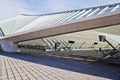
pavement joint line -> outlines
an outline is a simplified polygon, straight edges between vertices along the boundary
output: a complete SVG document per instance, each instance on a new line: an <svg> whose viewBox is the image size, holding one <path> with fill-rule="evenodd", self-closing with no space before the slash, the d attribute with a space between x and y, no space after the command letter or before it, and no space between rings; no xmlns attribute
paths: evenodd
<svg viewBox="0 0 120 80"><path fill-rule="evenodd" d="M39 73L41 73L49 78L49 77L42 72ZM38 68L37 71L39 71ZM34 65L33 67L35 68Z"/></svg>
<svg viewBox="0 0 120 80"><path fill-rule="evenodd" d="M5 56L3 56L4 63L5 65L5 70L6 68L7 69L6 65ZM6 69L7 78L9 80L7 70Z"/></svg>
<svg viewBox="0 0 120 80"><path fill-rule="evenodd" d="M10 60L7 59L9 65L13 76L14 76L15 80L16 80L15 75L13 72L13 68L12 70L10 63L11 65L10 61L12 60L8 59Z"/></svg>
<svg viewBox="0 0 120 80"><path fill-rule="evenodd" d="M25 73L25 75L26 75L28 79L30 79L27 74L23 71L23 70L19 65L18 69L19 67L23 73ZM22 76L19 72L17 68L15 67L17 71L21 78L22 78ZM15 64L17 64L19 63L15 61L17 60L13 60L12 63L14 61Z"/></svg>
<svg viewBox="0 0 120 80"><path fill-rule="evenodd" d="M26 69L30 74L31 75L36 79L38 79L32 74L31 73L29 70L29 69L26 68L25 65L21 63L21 61L18 62L22 65L24 65L24 66L21 66ZM22 68L21 67L21 69L22 69ZM26 73L26 75L27 75L27 74ZM28 77L29 77L29 76L28 75Z"/></svg>

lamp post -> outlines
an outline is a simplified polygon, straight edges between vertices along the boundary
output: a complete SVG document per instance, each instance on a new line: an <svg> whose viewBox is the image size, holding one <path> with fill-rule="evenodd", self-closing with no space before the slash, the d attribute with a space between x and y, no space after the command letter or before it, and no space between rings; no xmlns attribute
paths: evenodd
<svg viewBox="0 0 120 80"><path fill-rule="evenodd" d="M76 41L69 40L67 46L66 44L66 48L70 49L71 47L75 42Z"/></svg>
<svg viewBox="0 0 120 80"><path fill-rule="evenodd" d="M60 42L56 42L54 47L55 49L55 51L57 51L59 46L60 46Z"/></svg>

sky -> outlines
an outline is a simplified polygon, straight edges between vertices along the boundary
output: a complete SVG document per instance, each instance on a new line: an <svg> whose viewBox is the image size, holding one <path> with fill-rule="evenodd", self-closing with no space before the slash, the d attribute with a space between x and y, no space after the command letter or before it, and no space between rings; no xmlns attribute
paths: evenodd
<svg viewBox="0 0 120 80"><path fill-rule="evenodd" d="M0 21L13 17L14 17L21 14L26 14L35 15L42 14L51 13L63 11L70 10L79 9L83 8L96 6L110 4L116 3L120 3L120 0L0 0Z"/></svg>

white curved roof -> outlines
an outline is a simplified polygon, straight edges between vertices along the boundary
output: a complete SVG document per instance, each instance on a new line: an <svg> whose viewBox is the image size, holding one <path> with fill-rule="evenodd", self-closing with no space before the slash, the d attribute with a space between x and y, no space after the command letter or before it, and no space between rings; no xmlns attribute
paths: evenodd
<svg viewBox="0 0 120 80"><path fill-rule="evenodd" d="M56 13L41 15L20 15L18 16L5 21L0 22L0 27L3 31L5 34L6 35L12 34L14 33L21 32L27 30L35 29L40 28L45 28L56 25L57 23L57 25L61 25L62 23L76 20L82 19L87 17L99 15L104 14L110 13L116 11L120 11L120 3L116 3L116 4L101 6L96 7L88 8L77 10L68 11ZM107 32L105 28L105 30L101 29L102 30L96 30L102 32ZM117 29L120 27L118 26L116 29ZM109 27L108 29L110 29Z"/></svg>

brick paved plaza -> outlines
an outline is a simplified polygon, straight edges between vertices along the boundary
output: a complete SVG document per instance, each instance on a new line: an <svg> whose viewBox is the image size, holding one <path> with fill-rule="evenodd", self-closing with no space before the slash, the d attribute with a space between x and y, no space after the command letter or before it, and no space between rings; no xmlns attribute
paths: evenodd
<svg viewBox="0 0 120 80"><path fill-rule="evenodd" d="M27 55L23 54L7 53L2 53L1 51L0 56L0 80L120 80L120 67L118 66L114 66L105 64L93 63L81 61L77 61L68 59L64 59L51 57L39 56Z"/></svg>

